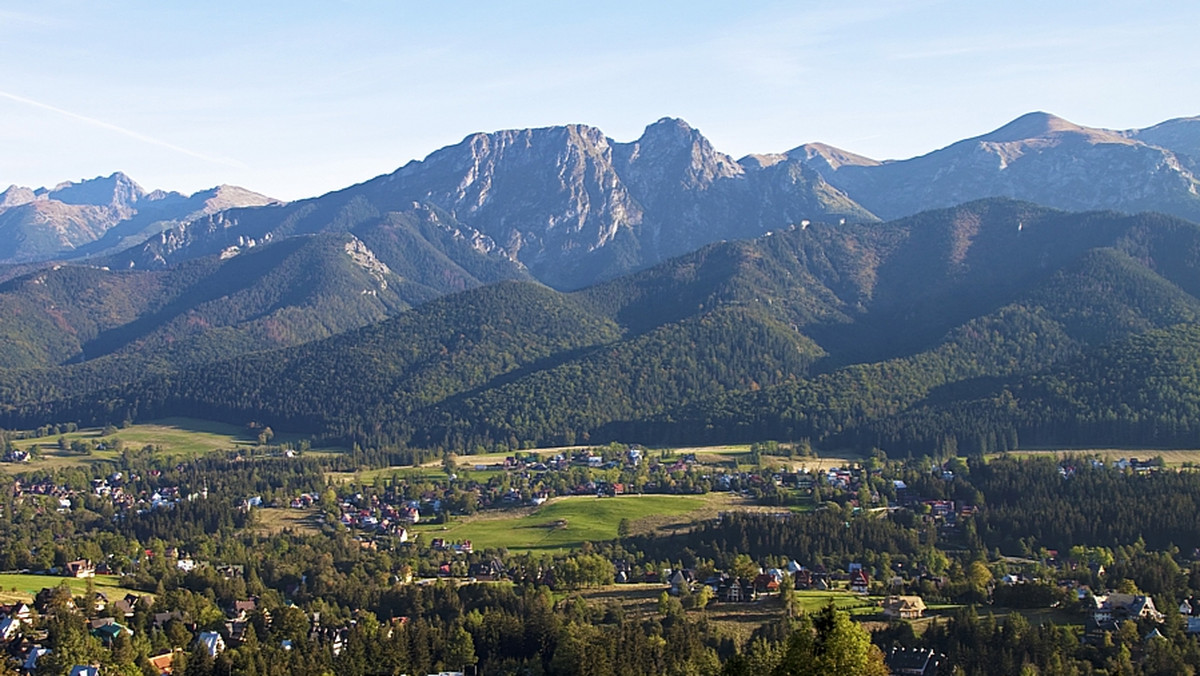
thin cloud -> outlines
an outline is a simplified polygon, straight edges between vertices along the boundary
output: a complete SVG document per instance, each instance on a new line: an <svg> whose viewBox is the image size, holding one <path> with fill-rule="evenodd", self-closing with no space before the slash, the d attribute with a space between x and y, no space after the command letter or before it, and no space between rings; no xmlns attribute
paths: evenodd
<svg viewBox="0 0 1200 676"><path fill-rule="evenodd" d="M237 161L211 156L198 152L100 120L4 91L0 91L0 96L19 103L44 110L97 127L118 133L142 142L170 150L191 157L215 164L237 168L247 168L245 164Z"/></svg>

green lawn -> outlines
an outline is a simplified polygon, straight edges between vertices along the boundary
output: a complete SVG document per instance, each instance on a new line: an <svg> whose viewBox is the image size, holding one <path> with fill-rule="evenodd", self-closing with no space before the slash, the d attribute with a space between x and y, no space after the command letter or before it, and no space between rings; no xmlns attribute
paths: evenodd
<svg viewBox="0 0 1200 676"><path fill-rule="evenodd" d="M604 498L584 496L557 499L526 515L495 518L489 515L446 525L421 525L416 528L425 538L442 537L451 540L470 540L477 550L492 547L505 547L511 550L567 550L581 546L583 542L610 540L617 537L617 527L622 518L632 523L647 517L662 515L681 515L707 507L709 503L704 498L687 496L647 495Z"/></svg>
<svg viewBox="0 0 1200 676"><path fill-rule="evenodd" d="M37 592L44 588L57 586L65 581L71 587L74 595L83 595L87 589L87 580L47 575L25 574L0 574L0 598L7 602L20 601L30 601ZM120 587L118 576L106 575L96 575L94 580L97 591L103 592L112 600L121 597L130 590Z"/></svg>
<svg viewBox="0 0 1200 676"><path fill-rule="evenodd" d="M866 596L842 590L819 591L815 590L802 590L796 592L797 605L807 613L814 613L825 607L832 601L836 609L849 612L852 616L861 615L873 615L881 612L879 603L883 598L878 596Z"/></svg>

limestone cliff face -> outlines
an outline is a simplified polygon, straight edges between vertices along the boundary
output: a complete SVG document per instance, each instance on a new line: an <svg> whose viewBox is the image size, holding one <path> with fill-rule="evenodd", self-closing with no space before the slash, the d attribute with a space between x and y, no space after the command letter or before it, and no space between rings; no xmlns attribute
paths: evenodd
<svg viewBox="0 0 1200 676"><path fill-rule="evenodd" d="M363 186L381 204L389 191L416 202L430 203L448 212L462 227L492 239L508 257L525 265L536 278L558 288L575 288L657 262L721 239L755 236L801 218L854 217L859 220L875 219L813 174L797 181L796 167L754 172L719 151L699 132L678 119L665 118L649 126L638 140L623 144L611 140L596 128L579 125L479 134Z"/></svg>

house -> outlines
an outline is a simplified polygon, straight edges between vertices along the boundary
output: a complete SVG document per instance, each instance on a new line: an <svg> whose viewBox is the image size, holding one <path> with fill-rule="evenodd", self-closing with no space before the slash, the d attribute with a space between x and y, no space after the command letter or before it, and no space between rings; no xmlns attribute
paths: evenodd
<svg viewBox="0 0 1200 676"><path fill-rule="evenodd" d="M52 605L59 605L71 609L75 609L76 605L74 599L69 590L62 587L55 587L51 588L47 587L42 589L35 595L34 602L34 608L40 613L45 613L50 609Z"/></svg>
<svg viewBox="0 0 1200 676"><path fill-rule="evenodd" d="M72 667L71 671L69 672L69 676L99 676L99 667L93 666L76 665Z"/></svg>
<svg viewBox="0 0 1200 676"><path fill-rule="evenodd" d="M850 575L850 590L855 593L864 594L868 594L870 583L870 576L866 571L860 568Z"/></svg>
<svg viewBox="0 0 1200 676"><path fill-rule="evenodd" d="M690 591L690 584L687 578L684 574L682 570L676 570L669 581L670 587L669 593L674 596L678 596Z"/></svg>
<svg viewBox="0 0 1200 676"><path fill-rule="evenodd" d="M175 657L175 652L172 651L149 657L148 660L153 668L160 674L172 674L173 670L173 664Z"/></svg>
<svg viewBox="0 0 1200 676"><path fill-rule="evenodd" d="M14 618L24 623L28 623L32 621L32 608L27 604L23 602L18 602L11 605L6 605L0 606L0 615Z"/></svg>
<svg viewBox="0 0 1200 676"><path fill-rule="evenodd" d="M498 560L492 559L491 561L472 564L469 570L469 577L475 578L478 581L491 581L499 579L503 577L505 573L503 566Z"/></svg>
<svg viewBox="0 0 1200 676"><path fill-rule="evenodd" d="M95 566L90 560L76 560L66 564L65 569L66 576L77 578L86 578L95 576Z"/></svg>
<svg viewBox="0 0 1200 676"><path fill-rule="evenodd" d="M104 645L110 646L116 638L123 633L127 635L133 635L131 630L117 623L111 618L102 618L91 621L91 634L100 639Z"/></svg>
<svg viewBox="0 0 1200 676"><path fill-rule="evenodd" d="M251 613L257 610L257 598L253 598L246 600L239 600L235 601L231 610L228 614L231 618L244 619Z"/></svg>
<svg viewBox="0 0 1200 676"><path fill-rule="evenodd" d="M224 650L226 646L224 640L219 633L212 631L205 631L200 633L196 640L196 645L207 653L210 657L215 658Z"/></svg>
<svg viewBox="0 0 1200 676"><path fill-rule="evenodd" d="M125 597L114 602L113 607L116 613L123 617L128 618L133 617L139 603L143 603L142 597L134 594L127 594ZM151 600L151 597L146 597L147 602Z"/></svg>
<svg viewBox="0 0 1200 676"><path fill-rule="evenodd" d="M1119 593L1113 593L1106 596L1092 596L1093 603L1091 619L1099 628L1113 629L1123 621L1128 619L1141 620L1147 619L1158 623L1164 622L1164 617L1155 607L1153 601L1149 596Z"/></svg>
<svg viewBox="0 0 1200 676"><path fill-rule="evenodd" d="M915 619L922 617L926 607L922 599L918 596L905 596L893 595L886 598L883 604L883 616L890 619L908 620Z"/></svg>
<svg viewBox="0 0 1200 676"><path fill-rule="evenodd" d="M17 618L9 616L0 620L0 641L7 642L17 637L20 633L21 623Z"/></svg>
<svg viewBox="0 0 1200 676"><path fill-rule="evenodd" d="M1200 599L1193 597L1182 601L1179 608L1180 613L1184 618L1186 622L1186 632L1191 635L1200 634Z"/></svg>
<svg viewBox="0 0 1200 676"><path fill-rule="evenodd" d="M717 597L720 601L729 602L751 602L756 600L756 595L753 584L749 580L741 579L725 578L719 583L717 591Z"/></svg>
<svg viewBox="0 0 1200 676"><path fill-rule="evenodd" d="M892 649L884 659L890 674L897 676L938 676L940 668L946 660L945 656L931 650L907 649L899 647Z"/></svg>
<svg viewBox="0 0 1200 676"><path fill-rule="evenodd" d="M756 593L767 593L779 591L779 583L775 576L768 573L760 573L753 582Z"/></svg>
<svg viewBox="0 0 1200 676"><path fill-rule="evenodd" d="M44 647L39 645L35 645L29 650L23 663L23 668L28 672L33 672L37 669L37 665L40 658L50 653L50 649Z"/></svg>
<svg viewBox="0 0 1200 676"><path fill-rule="evenodd" d="M177 610L172 610L174 611L166 612L154 613L152 620L155 628L163 628L169 621L176 620L183 622L185 618L181 611Z"/></svg>
<svg viewBox="0 0 1200 676"><path fill-rule="evenodd" d="M805 590L811 588L814 582L812 572L806 569L796 570L793 576L795 589L800 590Z"/></svg>

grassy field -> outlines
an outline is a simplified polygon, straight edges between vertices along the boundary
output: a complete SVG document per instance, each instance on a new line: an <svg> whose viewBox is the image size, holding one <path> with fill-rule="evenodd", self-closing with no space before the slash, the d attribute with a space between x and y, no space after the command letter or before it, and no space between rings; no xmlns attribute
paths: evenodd
<svg viewBox="0 0 1200 676"><path fill-rule="evenodd" d="M836 609L848 612L853 616L870 615L877 615L882 612L879 604L883 597L875 596L866 596L843 590L831 590L827 591L811 590L801 590L795 592L798 607L802 609L807 613L815 613L828 605L832 602Z"/></svg>
<svg viewBox="0 0 1200 676"><path fill-rule="evenodd" d="M37 592L44 588L57 586L66 581L76 595L81 595L87 591L87 580L46 575L22 574L0 574L0 602L9 603L19 601L30 602ZM128 590L120 587L118 576L97 575L94 579L96 590L106 594L111 600L122 597Z"/></svg>
<svg viewBox="0 0 1200 676"><path fill-rule="evenodd" d="M256 531L267 534L276 534L289 530L300 535L316 535L321 532L322 518L318 510L314 508L306 509L276 508L261 508L254 511L256 521L254 527Z"/></svg>
<svg viewBox="0 0 1200 676"><path fill-rule="evenodd" d="M344 484L356 481L372 485L378 477L388 481L394 474L409 482L430 481L445 481L447 477L439 462L436 466L423 466L419 468L411 466L394 466L354 472L327 472L327 476L336 482Z"/></svg>
<svg viewBox="0 0 1200 676"><path fill-rule="evenodd" d="M529 550L566 550L580 546L583 542L609 540L617 538L617 526L622 519L628 519L632 527L642 520L653 517L678 517L706 509L711 504L702 496L646 495L599 498L588 496L558 498L536 509L478 516L446 525L419 525L416 530L426 537L441 537L453 540L470 540L475 548L504 547L514 551Z"/></svg>
<svg viewBox="0 0 1200 676"><path fill-rule="evenodd" d="M130 426L119 430L109 438L121 440L126 448L140 449L148 445L158 447L165 457L190 458L216 451L257 446L257 439L247 428L222 423L179 417L175 417ZM36 438L15 440L13 445L23 450L35 445L39 447L39 459L26 464L0 466L0 472L4 469L16 472L32 469L53 469L74 466L84 466L114 460L120 455L116 450L94 451L87 456L58 450L58 435ZM101 438L102 428L84 428L77 431L61 435L69 443L78 440L91 443ZM287 435L279 435L272 440L273 444L300 440ZM325 449L317 453L331 452L337 449Z"/></svg>

